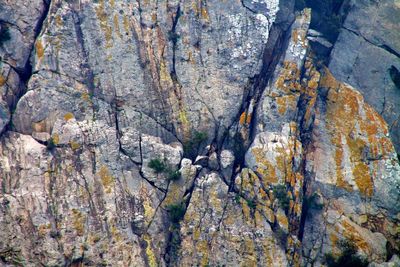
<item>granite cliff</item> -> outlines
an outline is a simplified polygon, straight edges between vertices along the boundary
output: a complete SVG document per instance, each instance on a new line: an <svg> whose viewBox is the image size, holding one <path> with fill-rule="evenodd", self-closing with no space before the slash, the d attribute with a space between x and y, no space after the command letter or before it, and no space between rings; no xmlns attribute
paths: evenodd
<svg viewBox="0 0 400 267"><path fill-rule="evenodd" d="M273 0L0 0L0 266L400 266L400 109L400 2L396 0L369 1L365 0L307 1Z"/></svg>

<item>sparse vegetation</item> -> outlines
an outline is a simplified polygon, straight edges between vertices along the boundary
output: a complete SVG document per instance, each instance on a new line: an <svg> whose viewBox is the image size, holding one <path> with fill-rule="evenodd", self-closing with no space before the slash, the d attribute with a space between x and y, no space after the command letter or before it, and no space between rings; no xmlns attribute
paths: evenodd
<svg viewBox="0 0 400 267"><path fill-rule="evenodd" d="M323 204L318 202L318 199L319 197L317 193L313 193L310 197L307 197L304 199L305 203L309 209L319 210L323 209L324 205Z"/></svg>
<svg viewBox="0 0 400 267"><path fill-rule="evenodd" d="M171 42L175 43L179 40L180 36L180 35L175 32L171 31L168 33L168 38Z"/></svg>
<svg viewBox="0 0 400 267"><path fill-rule="evenodd" d="M0 23L0 47L2 47L4 43L10 40L11 39L11 35L10 34L9 29L4 23Z"/></svg>
<svg viewBox="0 0 400 267"><path fill-rule="evenodd" d="M397 88L398 89L400 89L400 72L396 67L392 65L389 70L389 73L391 78L393 82Z"/></svg>
<svg viewBox="0 0 400 267"><path fill-rule="evenodd" d="M181 174L179 170L173 170L169 168L168 167L166 174L167 172L167 176L168 180L173 181L179 180L181 176Z"/></svg>
<svg viewBox="0 0 400 267"><path fill-rule="evenodd" d="M167 210L169 215L170 221L175 224L178 224L183 218L185 214L186 210L185 204L182 202L179 203L171 204L166 207Z"/></svg>
<svg viewBox="0 0 400 267"><path fill-rule="evenodd" d="M184 153L185 157L187 157L193 159L198 155L200 148L201 144L203 144L206 140L207 142L208 137L207 133L203 132L196 131L192 134L192 138L188 141L184 143Z"/></svg>
<svg viewBox="0 0 400 267"><path fill-rule="evenodd" d="M257 204L255 200L246 200L246 202L250 209L255 209Z"/></svg>
<svg viewBox="0 0 400 267"><path fill-rule="evenodd" d="M164 173L168 180L175 181L180 179L181 175L180 171L179 170L175 170L167 163L167 159L165 158L162 160L158 158L154 158L156 159L151 159L149 163L148 162L148 167L152 169L157 174L159 174Z"/></svg>
<svg viewBox="0 0 400 267"><path fill-rule="evenodd" d="M20 266L25 266L26 263L22 257L21 252L21 250L17 248L9 247L8 246L6 247L0 251L0 262L7 264L5 265Z"/></svg>
<svg viewBox="0 0 400 267"><path fill-rule="evenodd" d="M56 146L55 142L54 141L53 137L51 137L47 142L46 146L47 150L53 150Z"/></svg>
<svg viewBox="0 0 400 267"><path fill-rule="evenodd" d="M351 242L348 240L342 240L338 242L342 252L339 256L335 256L331 253L329 253L325 255L325 260L328 267L364 267L368 266L368 262L366 258L357 254L357 249L355 245Z"/></svg>
<svg viewBox="0 0 400 267"><path fill-rule="evenodd" d="M240 195L238 194L236 194L234 200L236 204L240 204Z"/></svg>
<svg viewBox="0 0 400 267"><path fill-rule="evenodd" d="M152 158L148 164L148 167L154 170L154 172L158 174L163 172L165 171L167 167L165 161L167 160L162 161L161 159L157 158L153 159Z"/></svg>
<svg viewBox="0 0 400 267"><path fill-rule="evenodd" d="M273 191L274 195L278 200L280 207L286 211L289 209L290 200L287 194L287 191L285 186L283 185L277 185L273 187Z"/></svg>

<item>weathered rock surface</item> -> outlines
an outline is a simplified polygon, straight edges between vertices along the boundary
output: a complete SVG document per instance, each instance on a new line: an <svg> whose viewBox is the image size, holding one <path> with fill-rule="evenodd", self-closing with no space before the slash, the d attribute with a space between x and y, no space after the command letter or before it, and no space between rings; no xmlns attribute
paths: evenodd
<svg viewBox="0 0 400 267"><path fill-rule="evenodd" d="M0 27L9 29L11 39L1 42L0 161L0 265L9 266L319 266L327 264L326 253L338 257L343 254L342 242L346 241L373 266L396 266L400 249L400 167L395 148L398 144L397 80L399 39L395 17L399 8L397 2L384 1L375 5L355 1L333 50L329 69L317 63L309 46L311 10L294 11L294 0L221 0L155 1L98 0L0 1ZM362 80L361 67L370 68L374 76ZM365 21L370 14L380 18L368 25ZM373 67L373 57L380 59Z"/></svg>
<svg viewBox="0 0 400 267"><path fill-rule="evenodd" d="M400 101L400 84L395 82L396 79L393 73L400 70L400 37L399 39L400 25L399 21L400 13L400 4L396 1L361 1L355 0L350 2L350 9L346 19L341 29L341 32L332 52L329 67L333 74L336 78L353 86L361 92L368 103L381 114L382 117L387 121L394 145L400 154L400 128L398 108Z"/></svg>

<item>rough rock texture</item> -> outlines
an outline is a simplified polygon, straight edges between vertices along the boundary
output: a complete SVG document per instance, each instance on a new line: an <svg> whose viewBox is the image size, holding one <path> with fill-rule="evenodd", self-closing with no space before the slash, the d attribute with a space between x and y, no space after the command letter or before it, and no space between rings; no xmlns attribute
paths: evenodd
<svg viewBox="0 0 400 267"><path fill-rule="evenodd" d="M390 31L396 27L397 2L384 1L378 4L354 3L333 50L329 69L315 61L307 40L312 10L294 11L295 2L288 0L222 0L148 1L100 0L0 1L1 102L0 110L0 266L319 266L328 264L326 254L341 257L343 240L353 244L358 254L371 262L371 266L396 266L400 249L400 165L395 149L399 139L396 122L400 113L394 108L398 94L398 31ZM367 63L376 77L365 79L358 75ZM380 18L370 25L364 21L370 13ZM371 50L361 55L355 55L365 48L365 41ZM354 58L364 58L360 66L352 62ZM374 57L385 59L373 66ZM384 28L386 32L376 32L375 28Z"/></svg>
<svg viewBox="0 0 400 267"><path fill-rule="evenodd" d="M399 39L400 25L399 21L400 13L400 5L398 1L365 1L351 0L349 11L331 55L329 67L336 78L353 86L361 92L369 104L380 113L383 118L387 121L394 145L400 154L400 116L398 110L398 106L400 102L400 37Z"/></svg>

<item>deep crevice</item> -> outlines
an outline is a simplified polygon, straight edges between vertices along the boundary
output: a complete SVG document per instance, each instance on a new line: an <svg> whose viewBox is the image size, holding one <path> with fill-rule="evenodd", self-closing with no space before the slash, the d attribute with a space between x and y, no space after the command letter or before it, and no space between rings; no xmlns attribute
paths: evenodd
<svg viewBox="0 0 400 267"><path fill-rule="evenodd" d="M248 111L253 102L253 111L252 118L248 127L249 136L248 140L239 141L241 134L237 131L232 145L238 144L238 141L243 146L239 149L235 149L235 160L233 164L233 171L230 180L230 191L234 191L234 180L239 171L245 166L245 154L249 148L255 137L257 121L256 121L258 105L264 91L273 76L276 67L287 47L289 42L291 25L294 23L294 18L289 25L281 25L274 22L270 31L268 40L263 52L263 57L262 59L263 63L259 74L254 77L249 91L242 102L242 106L234 121L235 123L239 122L240 117L242 113ZM227 134L228 135L230 129L228 129Z"/></svg>

